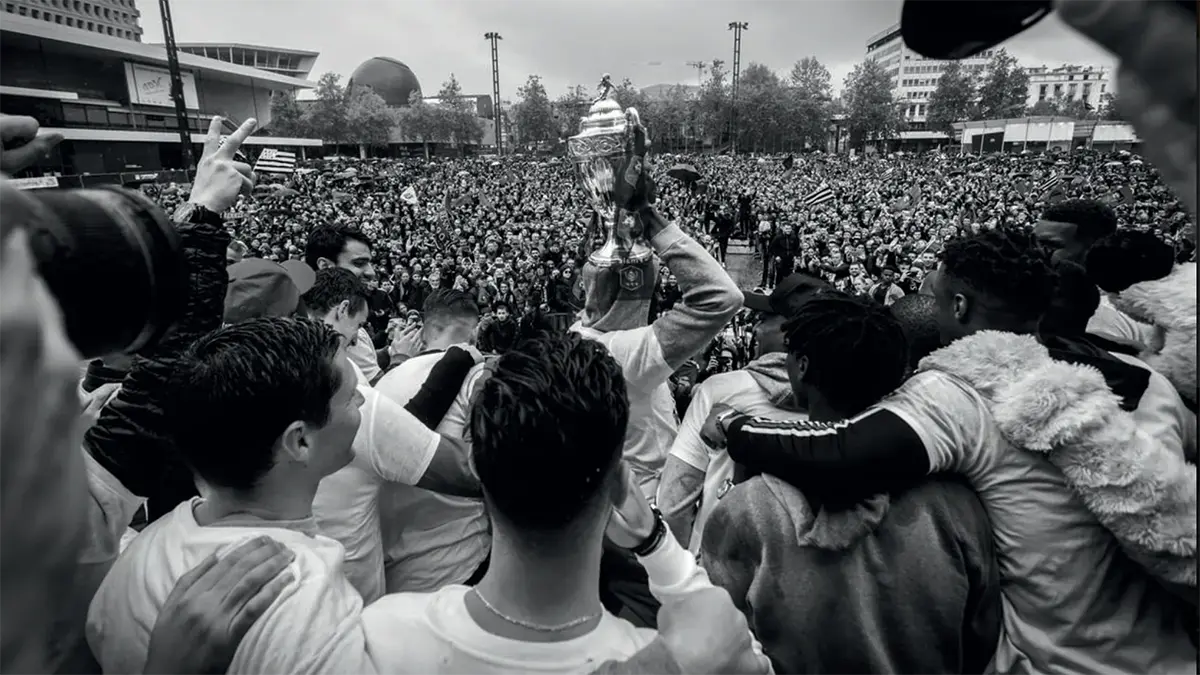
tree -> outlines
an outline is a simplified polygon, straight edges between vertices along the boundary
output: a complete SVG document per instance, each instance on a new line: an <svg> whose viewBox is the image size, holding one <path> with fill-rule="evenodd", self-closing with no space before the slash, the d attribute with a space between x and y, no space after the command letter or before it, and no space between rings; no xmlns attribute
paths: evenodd
<svg viewBox="0 0 1200 675"><path fill-rule="evenodd" d="M389 143L393 129L397 122L395 114L387 105L383 98L368 86L353 86L348 93L346 99L346 123L348 140L359 145L361 157L366 157L366 146L385 146Z"/></svg>
<svg viewBox="0 0 1200 675"><path fill-rule="evenodd" d="M867 60L858 64L846 79L843 94L848 116L847 127L852 145L884 140L892 136L900 129L901 121L898 107L893 99L891 78L880 64L872 60Z"/></svg>
<svg viewBox="0 0 1200 675"><path fill-rule="evenodd" d="M398 118L402 134L407 139L422 142L426 159L430 157L429 144L449 137L444 121L445 117L439 108L425 102L420 91L414 91L410 96L409 105L401 109Z"/></svg>
<svg viewBox="0 0 1200 675"><path fill-rule="evenodd" d="M994 119L1019 117L1024 114L1028 91L1028 75L1018 64L1016 58L1001 49L993 56L988 65L986 78L979 90L979 100L976 115L976 119Z"/></svg>
<svg viewBox="0 0 1200 675"><path fill-rule="evenodd" d="M831 77L827 68L815 57L807 56L794 63L789 75L790 87L787 98L788 110L786 128L790 143L801 147L823 147L827 138L832 115L832 94Z"/></svg>
<svg viewBox="0 0 1200 675"><path fill-rule="evenodd" d="M778 149L782 141L784 129L784 120L787 115L785 93L779 77L765 65L752 62L741 75L739 86L738 115L737 119L738 147L758 152Z"/></svg>
<svg viewBox="0 0 1200 675"><path fill-rule="evenodd" d="M558 129L547 94L539 76L530 74L525 85L518 89L517 95L520 100L514 107L514 116L520 143L533 143L550 140L556 138Z"/></svg>
<svg viewBox="0 0 1200 675"><path fill-rule="evenodd" d="M472 100L463 96L461 86L452 72L449 80L444 82L438 94L439 106L442 111L446 130L450 141L464 147L470 143L477 143L482 140L483 130L477 118L475 106Z"/></svg>
<svg viewBox="0 0 1200 675"><path fill-rule="evenodd" d="M1097 113L1098 118L1102 120L1111 120L1126 121L1119 109L1119 105L1117 97L1111 92L1105 92L1100 97Z"/></svg>
<svg viewBox="0 0 1200 675"><path fill-rule="evenodd" d="M307 137L310 132L305 122L303 111L292 92L276 92L272 97L270 106L271 116L269 127L272 134L277 137L300 138Z"/></svg>
<svg viewBox="0 0 1200 675"><path fill-rule="evenodd" d="M346 92L340 82L340 75L328 71L319 78L315 92L316 100L306 111L304 122L309 131L322 140L336 144L347 142Z"/></svg>
<svg viewBox="0 0 1200 675"><path fill-rule="evenodd" d="M970 75L962 67L960 61L949 61L945 66L936 86L929 99L927 122L927 129L953 135L952 123L969 120L975 101L974 84Z"/></svg>
<svg viewBox="0 0 1200 675"><path fill-rule="evenodd" d="M623 108L633 107L639 110L639 113L644 113L646 109L647 99L645 95L638 89L633 84L627 77L619 85L615 86L611 93L610 97L614 100Z"/></svg>
<svg viewBox="0 0 1200 675"><path fill-rule="evenodd" d="M590 98L585 87L581 85L575 85L557 99L552 105L552 115L558 137L563 139L579 132L579 120L587 113L590 103Z"/></svg>
<svg viewBox="0 0 1200 675"><path fill-rule="evenodd" d="M698 105L697 133L715 145L722 143L729 118L730 104L730 92L723 60L714 59L708 71L708 77L700 91Z"/></svg>

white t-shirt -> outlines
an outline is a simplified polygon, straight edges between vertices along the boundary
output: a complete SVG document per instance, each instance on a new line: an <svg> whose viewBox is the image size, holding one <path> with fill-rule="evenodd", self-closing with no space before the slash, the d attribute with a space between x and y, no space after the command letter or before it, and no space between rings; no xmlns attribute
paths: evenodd
<svg viewBox="0 0 1200 675"><path fill-rule="evenodd" d="M630 412L625 441L623 455L648 500L656 498L658 483L667 455L678 429L675 407L667 382L674 370L667 362L652 326L609 332L600 332L577 323L569 329L587 338L602 343L621 367L626 381Z"/></svg>
<svg viewBox="0 0 1200 675"><path fill-rule="evenodd" d="M385 592L383 546L377 501L381 486L389 482L407 485L416 484L424 474L438 448L441 436L425 427L399 404L369 386L361 370L354 366L364 400L361 408L361 423L353 444L355 456L350 464L322 480L314 499L313 510L316 521L322 533L338 541L345 549L345 571L347 578L368 604Z"/></svg>
<svg viewBox="0 0 1200 675"><path fill-rule="evenodd" d="M587 673L606 660L625 660L654 640L657 631L635 627L625 620L605 613L596 627L586 635L564 642L524 642L494 635L479 627L466 609L465 598L470 589L455 584L432 593L390 594L364 610L363 619L374 665L380 673ZM650 556L639 559L647 572L651 592L666 605L713 584L691 555L680 547L674 536L668 534L662 546ZM761 647L755 639L751 645L761 655Z"/></svg>
<svg viewBox="0 0 1200 675"><path fill-rule="evenodd" d="M1188 637L1178 602L1121 553L1115 539L1094 517L1066 483L1062 473L1041 454L1012 447L996 427L986 402L968 384L946 373L932 371L916 374L880 405L903 419L922 437L933 472L947 471L962 474L969 480L990 514L1002 577L1004 631L991 667L995 672L1046 673L1195 673L1198 656Z"/></svg>
<svg viewBox="0 0 1200 675"><path fill-rule="evenodd" d="M1154 330L1153 326L1136 321L1113 306L1107 294L1101 292L1100 303L1087 325L1087 332L1098 333L1140 343L1147 346L1151 344L1154 338Z"/></svg>
<svg viewBox="0 0 1200 675"><path fill-rule="evenodd" d="M343 547L335 541L319 535L313 520L273 523L249 522L244 526L199 526L192 511L203 499L198 497L182 504L135 537L107 575L90 604L87 620L87 640L104 673L143 673L152 629L167 598L180 578L213 553L224 554L256 536L266 535L288 546L297 556L289 568L295 579L250 629L235 652L228 673L374 673L367 656L361 620L362 600L342 574Z"/></svg>
<svg viewBox="0 0 1200 675"><path fill-rule="evenodd" d="M490 550L490 526L481 500L449 496L406 485L394 483L383 487L379 499L385 556L385 578L387 593L432 591L444 586L467 581L485 560ZM419 390L445 353L441 351L412 357L387 373L376 385L379 393L396 404L405 405ZM457 397L436 431L450 438L463 438L473 391L484 375L484 365L480 364L470 371Z"/></svg>
<svg viewBox="0 0 1200 675"><path fill-rule="evenodd" d="M698 554L705 524L721 498L733 484L734 463L724 450L712 451L701 441L700 432L715 404L723 403L752 416L767 416L773 419L788 421L808 419L807 413L782 410L774 405L769 394L748 371L738 371L713 375L695 388L692 399L669 454L706 473L700 506L691 531L688 548L693 554Z"/></svg>
<svg viewBox="0 0 1200 675"><path fill-rule="evenodd" d="M382 370L379 366L373 342L369 333L365 327L360 327L356 335L355 342L347 348L347 354L353 364L361 370L367 379L368 383L374 380L381 374Z"/></svg>

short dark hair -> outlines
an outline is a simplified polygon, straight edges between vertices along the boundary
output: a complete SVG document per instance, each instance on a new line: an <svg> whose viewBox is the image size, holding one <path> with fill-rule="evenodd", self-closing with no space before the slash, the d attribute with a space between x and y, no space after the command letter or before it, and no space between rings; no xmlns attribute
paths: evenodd
<svg viewBox="0 0 1200 675"><path fill-rule="evenodd" d="M425 300L422 310L422 314L427 324L437 324L443 322L455 320L478 320L480 312L478 305L474 299L467 293L449 288L439 288L430 294Z"/></svg>
<svg viewBox="0 0 1200 675"><path fill-rule="evenodd" d="M338 333L322 323L306 319L266 317L223 327L200 338L185 352L174 369L164 410L174 445L196 474L211 485L237 490L252 490L273 465L275 444L288 425L299 420L322 426L330 419L330 402L343 382L336 360L340 344Z"/></svg>
<svg viewBox="0 0 1200 675"><path fill-rule="evenodd" d="M897 299L889 308L904 332L908 343L909 363L910 369L915 369L919 361L941 347L941 339L937 315L938 308L936 299L929 295L917 294L908 294Z"/></svg>
<svg viewBox="0 0 1200 675"><path fill-rule="evenodd" d="M1101 288L1108 292L1120 293L1138 282L1160 279L1170 274L1176 261L1173 247L1151 232L1132 230L1123 230L1105 237L1089 247L1086 257L1086 273Z"/></svg>
<svg viewBox="0 0 1200 675"><path fill-rule="evenodd" d="M340 268L327 268L316 271L314 284L302 297L306 308L314 314L324 315L343 301L349 301L349 308L352 313L358 313L367 307L370 296L366 285L351 271Z"/></svg>
<svg viewBox="0 0 1200 675"><path fill-rule="evenodd" d="M1090 243L1116 232L1118 225L1118 219L1113 209L1102 202L1086 199L1073 199L1059 202L1051 205L1044 210L1041 216L1042 220L1071 224L1075 226L1075 238Z"/></svg>
<svg viewBox="0 0 1200 675"><path fill-rule="evenodd" d="M893 391L901 384L908 370L908 347L904 331L888 309L867 299L853 297L839 292L825 292L814 297L802 306L785 325L788 352L795 357L806 356L809 362L803 380L818 391L836 409L847 416L857 414Z"/></svg>
<svg viewBox="0 0 1200 675"><path fill-rule="evenodd" d="M572 524L594 499L603 497L603 488L621 456L630 409L622 369L603 345L575 334L528 339L498 359L493 374L482 386L471 411L469 425L474 465L493 512L520 530L532 533L560 531Z"/></svg>
<svg viewBox="0 0 1200 675"><path fill-rule="evenodd" d="M1030 232L1015 228L1002 227L950 241L946 244L942 264L947 276L960 281L976 291L991 297L1003 305L1003 310L1017 318L1036 322L1046 310L1054 289L1054 276L1045 250Z"/></svg>
<svg viewBox="0 0 1200 675"><path fill-rule="evenodd" d="M356 228L349 226L318 226L309 233L305 247L305 262L314 270L318 269L318 262L322 257L335 262L345 248L348 241L358 241L362 243L369 249L374 250L373 244L368 236Z"/></svg>

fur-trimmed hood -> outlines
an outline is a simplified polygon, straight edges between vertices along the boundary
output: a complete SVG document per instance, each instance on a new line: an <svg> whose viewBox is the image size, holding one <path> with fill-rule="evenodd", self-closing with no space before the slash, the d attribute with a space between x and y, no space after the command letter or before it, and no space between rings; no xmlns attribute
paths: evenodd
<svg viewBox="0 0 1200 675"><path fill-rule="evenodd" d="M1137 283L1120 293L1109 296L1113 306L1133 318L1156 327L1156 340L1139 358L1163 375L1172 383L1184 398L1194 403L1198 400L1196 363L1197 355L1197 266L1195 262L1177 264L1169 275L1161 279Z"/></svg>
<svg viewBox="0 0 1200 675"><path fill-rule="evenodd" d="M1068 483L1096 518L1115 536L1127 554L1156 577L1172 585L1197 586L1196 536L1197 526L1196 467L1143 433L1139 433L1131 414L1120 408L1120 399L1108 387L1103 376L1096 368L1056 361L1033 336L986 330L961 339L921 360L918 370L939 370L964 380L986 400L998 428L1011 444L1026 451L1042 453L1063 473Z"/></svg>

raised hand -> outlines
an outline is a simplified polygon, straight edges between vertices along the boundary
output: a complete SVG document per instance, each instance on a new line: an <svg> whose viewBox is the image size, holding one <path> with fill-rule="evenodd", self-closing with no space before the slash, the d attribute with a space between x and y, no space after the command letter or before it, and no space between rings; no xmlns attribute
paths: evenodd
<svg viewBox="0 0 1200 675"><path fill-rule="evenodd" d="M242 144L256 128L257 122L252 118L247 120L222 143L221 139L223 124L222 118L214 117L211 121L202 156L198 164L189 201L216 213L222 213L233 205L240 194L251 194L254 186L254 176L249 164L235 160L235 156Z"/></svg>

